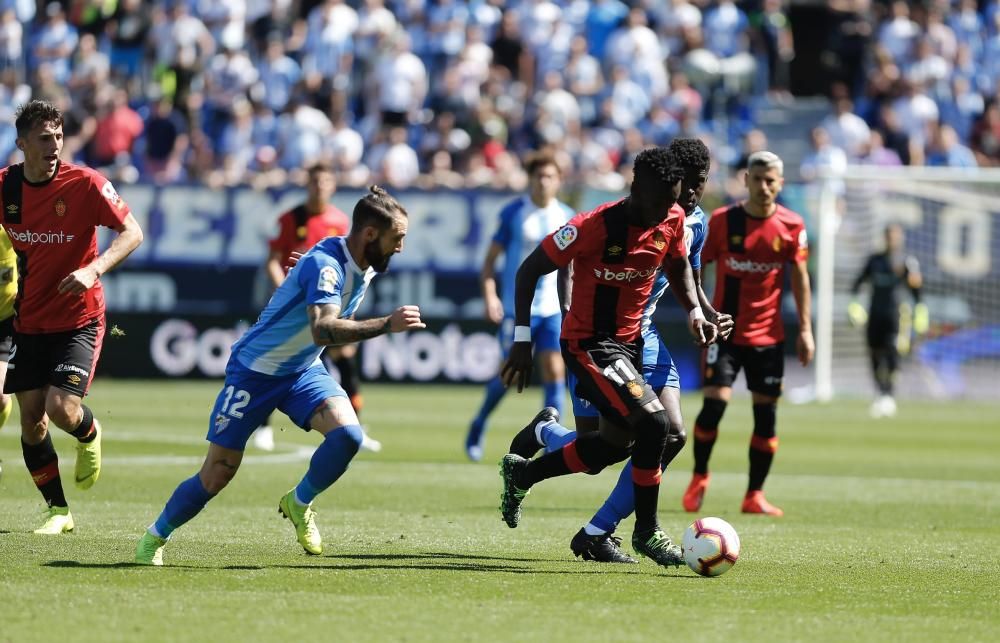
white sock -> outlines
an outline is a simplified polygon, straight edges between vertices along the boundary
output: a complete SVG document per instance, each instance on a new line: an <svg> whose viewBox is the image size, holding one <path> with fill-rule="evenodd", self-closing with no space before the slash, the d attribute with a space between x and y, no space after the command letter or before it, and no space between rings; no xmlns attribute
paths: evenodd
<svg viewBox="0 0 1000 643"><path fill-rule="evenodd" d="M592 536L598 536L603 535L607 533L606 531L595 526L591 523L589 523L583 527L585 534Z"/></svg>
<svg viewBox="0 0 1000 643"><path fill-rule="evenodd" d="M297 494L297 488L294 494L293 492L293 501L300 507L305 507L309 505L310 503L305 502L300 499Z"/></svg>
<svg viewBox="0 0 1000 643"><path fill-rule="evenodd" d="M536 424L534 431L537 443L544 448L546 444L542 437L542 430L549 425L553 423L552 421L541 421Z"/></svg>

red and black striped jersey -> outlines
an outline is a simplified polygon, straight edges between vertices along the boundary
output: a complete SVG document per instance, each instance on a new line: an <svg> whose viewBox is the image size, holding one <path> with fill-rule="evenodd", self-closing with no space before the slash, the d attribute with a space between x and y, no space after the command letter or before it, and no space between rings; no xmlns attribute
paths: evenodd
<svg viewBox="0 0 1000 643"><path fill-rule="evenodd" d="M736 345L757 346L774 345L785 340L781 312L781 297L786 263L808 260L808 244L805 226L800 215L779 205L771 216L764 218L752 217L740 203L713 211L708 226L708 235L702 253L702 263L716 262L716 282L712 305L719 311L734 315L735 327L730 340Z"/></svg>
<svg viewBox="0 0 1000 643"><path fill-rule="evenodd" d="M18 258L18 290L15 302L15 327L19 332L33 334L58 332L82 328L105 313L105 299L100 281L82 294L58 293L58 285L71 273L90 264L98 255L96 226L118 228L129 214L129 208L106 178L90 168L60 162L53 177L42 183L31 183L24 179L22 166L14 165L0 170L0 182L3 186L3 210L0 217Z"/></svg>
<svg viewBox="0 0 1000 643"><path fill-rule="evenodd" d="M620 341L632 341L639 335L642 316L656 273L667 255L683 257L688 254L684 241L684 213L682 207L674 205L665 220L651 229L628 224L627 199L601 205L593 211L579 214L542 241L542 249L557 266L564 267L573 262L571 305L562 325L562 337L567 340L599 336L613 337Z"/></svg>

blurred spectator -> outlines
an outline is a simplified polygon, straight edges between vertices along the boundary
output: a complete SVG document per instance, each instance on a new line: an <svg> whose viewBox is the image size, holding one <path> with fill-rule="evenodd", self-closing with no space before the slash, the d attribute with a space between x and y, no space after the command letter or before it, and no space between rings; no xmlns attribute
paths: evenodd
<svg viewBox="0 0 1000 643"><path fill-rule="evenodd" d="M49 66L56 83L66 83L70 77L71 69L72 55L78 43L78 34L76 29L67 22L62 6L59 2L51 2L46 5L45 13L46 17L45 22L33 37L31 64L31 68L36 70L42 66Z"/></svg>
<svg viewBox="0 0 1000 643"><path fill-rule="evenodd" d="M417 183L419 187L426 189L438 188L459 189L463 187L465 178L453 169L451 156L446 150L438 149L431 157L427 172L420 175Z"/></svg>
<svg viewBox="0 0 1000 643"><path fill-rule="evenodd" d="M954 129L947 125L933 125L931 129L931 134L926 157L926 164L930 166L938 166L958 168L972 168L977 167L976 158L972 151L960 142Z"/></svg>
<svg viewBox="0 0 1000 643"><path fill-rule="evenodd" d="M864 164L886 167L897 167L902 165L902 161L896 151L885 147L883 137L880 131L872 129L869 143L865 154L860 161Z"/></svg>
<svg viewBox="0 0 1000 643"><path fill-rule="evenodd" d="M985 101L982 95L973 91L968 78L958 75L952 78L949 97L940 103L940 120L955 129L961 140L969 140L973 124L985 110Z"/></svg>
<svg viewBox="0 0 1000 643"><path fill-rule="evenodd" d="M165 184L177 181L182 177L184 155L188 147L187 125L181 114L175 110L171 100L164 98L154 103L152 112L145 122L145 153L143 165L144 174L157 184Z"/></svg>
<svg viewBox="0 0 1000 643"><path fill-rule="evenodd" d="M112 175L123 182L133 182L138 179L138 171L134 166L131 156L133 145L144 130L143 119L128 105L128 92L123 89L113 89L110 94L99 106L95 134L91 142L90 157L91 163L98 167L113 167Z"/></svg>
<svg viewBox="0 0 1000 643"><path fill-rule="evenodd" d="M939 115L939 109L935 101L925 93L923 86L905 79L902 83L904 93L891 105L899 118L900 126L912 140L922 143L925 139L928 124L937 122Z"/></svg>
<svg viewBox="0 0 1000 643"><path fill-rule="evenodd" d="M763 69L766 73L764 88L769 90L773 96L786 100L790 99L789 86L789 63L795 57L794 42L789 20L783 9L783 0L763 0L762 10L751 16L751 22L756 27L753 31L756 48L764 62Z"/></svg>
<svg viewBox="0 0 1000 643"><path fill-rule="evenodd" d="M334 118L332 135L328 139L328 154L331 167L335 174L338 183L350 187L357 187L365 185L369 178L369 168L362 163L365 150L364 141L360 133L350 127L344 110L339 110Z"/></svg>
<svg viewBox="0 0 1000 643"><path fill-rule="evenodd" d="M648 27L645 11L635 6L628 14L626 22L622 27L613 33L607 45L605 62L614 69L625 69L633 83L645 95L647 104L659 99L667 93L667 77L664 58L657 35Z"/></svg>
<svg viewBox="0 0 1000 643"><path fill-rule="evenodd" d="M826 50L823 54L824 66L832 73L832 80L846 83L853 93L860 91L865 77L864 62L872 32L871 0L828 0L827 10L830 16L830 25ZM884 49L891 60L893 54Z"/></svg>
<svg viewBox="0 0 1000 643"><path fill-rule="evenodd" d="M939 98L948 96L948 79L951 74L951 64L947 59L935 51L934 44L929 37L919 38L915 46L913 59L905 71L906 78L912 83L926 87L931 95Z"/></svg>
<svg viewBox="0 0 1000 643"><path fill-rule="evenodd" d="M664 53L673 56L679 56L686 52L685 34L693 30L700 30L702 22L702 14L700 9L689 0L672 0L668 3L663 3L664 11L661 12L659 32L664 49Z"/></svg>
<svg viewBox="0 0 1000 643"><path fill-rule="evenodd" d="M878 43L890 53L897 62L902 62L907 60L914 42L920 34L919 26L910 17L910 6L905 0L894 0L891 5L891 18L882 24L878 34Z"/></svg>
<svg viewBox="0 0 1000 643"><path fill-rule="evenodd" d="M627 67L619 65L613 68L611 79L610 94L612 123L617 129L624 130L634 127L643 119L649 111L651 104L649 96L638 83L634 81Z"/></svg>
<svg viewBox="0 0 1000 643"><path fill-rule="evenodd" d="M192 82L215 50L215 42L211 34L199 19L189 14L185 0L175 0L166 15L161 14L155 15L150 35L156 44L156 55L157 73L163 93L174 98L175 104L186 106Z"/></svg>
<svg viewBox="0 0 1000 643"><path fill-rule="evenodd" d="M327 116L321 111L307 104L298 96L293 96L288 105L287 110L278 118L277 135L278 166L293 174L293 181L300 184L304 182L304 176L301 172L301 168L311 166L321 161L324 145L333 130L332 124Z"/></svg>
<svg viewBox="0 0 1000 643"><path fill-rule="evenodd" d="M326 0L309 13L306 40L303 49L302 71L306 87L311 94L322 97L347 88L354 57L354 44L352 38L359 26L359 19L356 11L341 0Z"/></svg>
<svg viewBox="0 0 1000 643"><path fill-rule="evenodd" d="M110 67L108 56L97 49L97 41L92 34L84 34L80 39L71 75L68 81L68 88L79 101L92 104L98 91L106 85L109 77Z"/></svg>
<svg viewBox="0 0 1000 643"><path fill-rule="evenodd" d="M585 25L585 36L590 48L589 53L598 59L605 60L605 48L611 35L628 12L628 7L622 2L618 0L593 0L587 14Z"/></svg>
<svg viewBox="0 0 1000 643"><path fill-rule="evenodd" d="M197 0L197 13L216 41L223 48L234 50L240 50L244 48L247 5L246 0Z"/></svg>
<svg viewBox="0 0 1000 643"><path fill-rule="evenodd" d="M293 91L301 78L301 69L298 63L286 54L284 44L278 33L268 37L265 57L257 66L260 84L259 99L266 103L270 108L276 112L282 111L289 101Z"/></svg>
<svg viewBox="0 0 1000 643"><path fill-rule="evenodd" d="M896 112L890 105L884 105L879 112L879 121L878 130L882 136L886 147L895 152L899 157L904 165L910 165L915 152L921 159L923 154L919 153L920 145L913 141L909 135L903 128Z"/></svg>
<svg viewBox="0 0 1000 643"><path fill-rule="evenodd" d="M853 103L849 98L840 98L834 101L834 113L824 119L822 126L834 146L846 152L849 157L855 159L860 157L870 138L870 131L866 122L852 111Z"/></svg>
<svg viewBox="0 0 1000 643"><path fill-rule="evenodd" d="M822 173L827 172L835 175L843 173L846 169L848 164L848 158L844 150L833 143L827 130L823 126L812 128L810 135L812 150L803 159L798 172L804 180L811 182L821 177ZM838 181L839 188L836 192L842 196L844 189L843 181Z"/></svg>
<svg viewBox="0 0 1000 643"><path fill-rule="evenodd" d="M205 123L205 132L213 141L217 141L225 127L233 116L232 109L235 104L246 101L249 90L258 78L258 72L247 54L224 44L221 51L212 58L204 75L204 87L206 114Z"/></svg>
<svg viewBox="0 0 1000 643"><path fill-rule="evenodd" d="M538 135L544 143L557 143L569 136L575 135L579 131L580 125L580 107L574 95L564 89L562 74L557 71L550 71L543 80L543 90L536 95L537 106L536 131Z"/></svg>
<svg viewBox="0 0 1000 643"><path fill-rule="evenodd" d="M986 106L984 112L973 127L970 139L972 149L976 157L978 165L986 167L1000 165L1000 103L992 99Z"/></svg>
<svg viewBox="0 0 1000 643"><path fill-rule="evenodd" d="M373 158L369 163L375 170L374 181L396 189L407 188L414 184L420 173L419 162L416 152L407 142L407 132L405 127L393 127L389 131L386 143L373 153Z"/></svg>
<svg viewBox="0 0 1000 643"><path fill-rule="evenodd" d="M12 69L19 73L23 62L24 36L22 24L17 19L16 12L11 7L0 12L0 71L7 69Z"/></svg>
<svg viewBox="0 0 1000 643"><path fill-rule="evenodd" d="M426 69L422 61L412 53L410 39L406 31L398 31L389 43L390 50L375 69L374 78L378 106L383 124L389 126L409 124L410 120L422 106L428 90L428 77Z"/></svg>
<svg viewBox="0 0 1000 643"><path fill-rule="evenodd" d="M111 48L110 65L118 75L124 78L135 79L141 71L146 40L151 24L148 10L142 6L141 0L121 0L112 15L107 28L110 35Z"/></svg>
<svg viewBox="0 0 1000 643"><path fill-rule="evenodd" d="M519 21L515 12L509 10L503 13L498 33L490 45L493 52L493 63L508 71L511 79L517 81L525 81L533 85L533 70L534 62L529 50L525 47L521 37Z"/></svg>

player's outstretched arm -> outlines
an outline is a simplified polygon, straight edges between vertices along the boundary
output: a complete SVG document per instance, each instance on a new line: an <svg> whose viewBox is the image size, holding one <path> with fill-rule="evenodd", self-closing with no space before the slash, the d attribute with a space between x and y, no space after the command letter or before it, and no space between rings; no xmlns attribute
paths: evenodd
<svg viewBox="0 0 1000 643"><path fill-rule="evenodd" d="M806 261L802 260L792 263L791 285L797 308L800 328L796 344L798 359L803 366L807 366L811 361L815 352L815 346L811 326L811 290Z"/></svg>
<svg viewBox="0 0 1000 643"><path fill-rule="evenodd" d="M359 321L339 318L340 306L335 304L318 304L308 306L307 311L314 343L321 346L337 346L361 341L391 332L400 332L427 327L421 320L418 306L406 305L396 309L391 315Z"/></svg>
<svg viewBox="0 0 1000 643"><path fill-rule="evenodd" d="M714 342L717 337L717 329L715 325L708 321L700 305L692 271L688 258L684 256L669 256L664 263L664 268L667 274L671 289L680 306L689 313L690 329L698 345L705 346Z"/></svg>
<svg viewBox="0 0 1000 643"><path fill-rule="evenodd" d="M121 262L143 242L143 232L133 215L129 213L121 224L114 229L117 234L106 251L88 265L75 271L62 280L58 286L58 293L80 294L93 287L100 277Z"/></svg>
<svg viewBox="0 0 1000 643"><path fill-rule="evenodd" d="M506 387L516 383L518 392L522 391L529 380L532 366L532 349L530 325L531 307L538 280L541 276L555 271L558 267L548 256L540 245L521 264L517 273L515 285L515 321L514 342L508 357L501 370L501 379Z"/></svg>

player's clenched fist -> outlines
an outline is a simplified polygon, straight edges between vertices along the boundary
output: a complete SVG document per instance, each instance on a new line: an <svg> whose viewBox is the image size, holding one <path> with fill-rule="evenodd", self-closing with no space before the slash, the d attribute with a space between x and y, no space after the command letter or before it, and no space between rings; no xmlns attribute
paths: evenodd
<svg viewBox="0 0 1000 643"><path fill-rule="evenodd" d="M422 329L427 326L421 321L419 307L415 305L405 305L396 309L390 316L390 328L391 332L401 332L416 329Z"/></svg>

